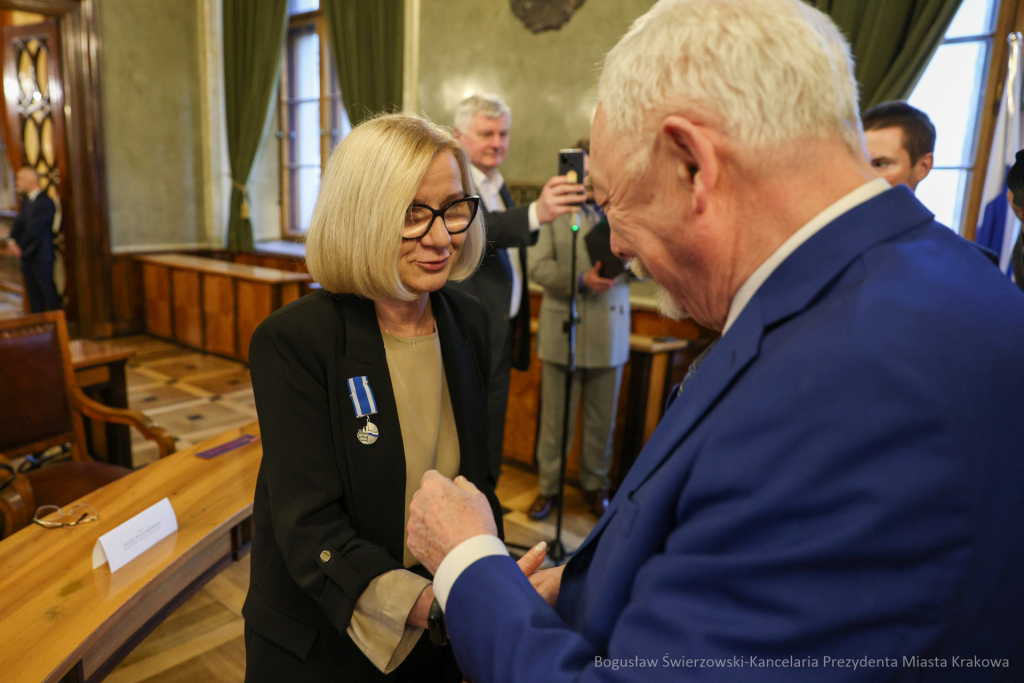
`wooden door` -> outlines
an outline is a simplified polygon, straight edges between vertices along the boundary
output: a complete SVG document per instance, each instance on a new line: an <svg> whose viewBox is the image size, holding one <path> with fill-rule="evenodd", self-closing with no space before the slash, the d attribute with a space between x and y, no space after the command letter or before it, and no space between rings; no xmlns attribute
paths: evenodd
<svg viewBox="0 0 1024 683"><path fill-rule="evenodd" d="M54 222L54 278L58 293L65 299L69 317L74 317L77 310L72 274L75 254L73 216L69 178L64 113L64 92L57 19L51 17L36 24L3 27L3 90L4 114L2 122L10 162L15 171L25 166L34 168L39 175L41 188L53 199L57 207L57 216Z"/></svg>

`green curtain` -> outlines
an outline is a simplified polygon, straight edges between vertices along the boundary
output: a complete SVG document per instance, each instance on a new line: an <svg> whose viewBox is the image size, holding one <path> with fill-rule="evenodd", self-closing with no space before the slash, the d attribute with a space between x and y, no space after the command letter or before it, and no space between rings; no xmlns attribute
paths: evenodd
<svg viewBox="0 0 1024 683"><path fill-rule="evenodd" d="M402 105L403 79L404 0L320 0L327 19L329 38L343 100L350 122L354 126L380 112L400 110Z"/></svg>
<svg viewBox="0 0 1024 683"><path fill-rule="evenodd" d="M881 102L908 98L942 39L962 0L807 0L818 9L830 15L851 43L860 89L860 102L862 111Z"/></svg>
<svg viewBox="0 0 1024 683"><path fill-rule="evenodd" d="M236 252L253 248L252 227L249 218L249 204L245 187L258 149L270 109L270 101L277 82L284 38L287 26L287 0L223 0L224 77L228 149L232 179L232 189L227 237L229 251Z"/></svg>

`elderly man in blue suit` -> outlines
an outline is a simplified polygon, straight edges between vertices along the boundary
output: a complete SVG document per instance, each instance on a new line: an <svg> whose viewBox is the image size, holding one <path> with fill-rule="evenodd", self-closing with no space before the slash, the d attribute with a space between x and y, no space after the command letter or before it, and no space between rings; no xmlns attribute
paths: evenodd
<svg viewBox="0 0 1024 683"><path fill-rule="evenodd" d="M533 573L541 553L533 551L516 566L496 539L486 499L469 484L427 472L411 508L408 546L435 575L434 589L463 672L476 683L527 681L1021 681L1024 670L1024 295L954 232L936 222L909 190L875 179L865 155L850 48L830 19L800 0L662 0L638 21L608 56L600 81L591 166L596 196L612 223L612 248L654 276L670 308L683 309L701 324L722 330L722 336L671 404L596 528L565 568Z"/></svg>

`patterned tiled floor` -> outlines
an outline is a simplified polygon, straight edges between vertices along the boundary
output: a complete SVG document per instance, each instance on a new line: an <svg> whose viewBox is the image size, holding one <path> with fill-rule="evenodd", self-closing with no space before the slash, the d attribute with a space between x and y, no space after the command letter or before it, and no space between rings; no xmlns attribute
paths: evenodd
<svg viewBox="0 0 1024 683"><path fill-rule="evenodd" d="M16 294L0 289L0 319L12 318L24 315L23 308L22 299L20 295Z"/></svg>
<svg viewBox="0 0 1024 683"><path fill-rule="evenodd" d="M116 338L116 344L136 351L136 355L128 362L127 376L129 407L142 412L175 437L179 449L257 419L248 370L244 364L187 349L147 336ZM133 466L138 467L153 461L157 456L156 446L132 430Z"/></svg>

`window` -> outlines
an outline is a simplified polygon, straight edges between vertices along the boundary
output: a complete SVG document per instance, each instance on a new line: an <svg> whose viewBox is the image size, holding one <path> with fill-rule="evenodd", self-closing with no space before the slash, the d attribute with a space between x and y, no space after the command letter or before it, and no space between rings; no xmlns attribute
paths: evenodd
<svg viewBox="0 0 1024 683"><path fill-rule="evenodd" d="M930 174L917 188L917 196L936 216L936 220L960 232L974 169L985 79L993 43L998 2L994 0L964 0L908 102L929 115L937 131L934 168Z"/></svg>
<svg viewBox="0 0 1024 683"><path fill-rule="evenodd" d="M316 199L321 173L334 147L351 129L341 96L327 38L326 20L317 0L289 0L290 17L283 62L280 91L282 232L285 238L297 238L306 232Z"/></svg>

